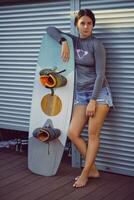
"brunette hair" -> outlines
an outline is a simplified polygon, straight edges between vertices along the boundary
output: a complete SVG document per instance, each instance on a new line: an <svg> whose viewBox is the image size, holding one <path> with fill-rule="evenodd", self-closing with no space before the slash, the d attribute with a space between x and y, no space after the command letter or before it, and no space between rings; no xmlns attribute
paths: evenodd
<svg viewBox="0 0 134 200"><path fill-rule="evenodd" d="M77 26L77 24L80 18L84 16L87 16L91 18L93 23L93 26L95 26L95 16L93 12L89 9L83 9L79 10L79 11L76 16L75 18L74 25Z"/></svg>

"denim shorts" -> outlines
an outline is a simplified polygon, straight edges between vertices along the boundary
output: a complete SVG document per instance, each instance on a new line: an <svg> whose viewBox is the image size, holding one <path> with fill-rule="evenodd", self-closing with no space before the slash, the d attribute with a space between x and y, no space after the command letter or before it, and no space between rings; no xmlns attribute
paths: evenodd
<svg viewBox="0 0 134 200"><path fill-rule="evenodd" d="M100 92L97 99L95 100L99 103L97 104L106 104L110 107L113 107L113 102L111 92L109 87L103 87ZM74 105L86 105L88 104L90 100L92 95L92 91L77 91L75 92Z"/></svg>

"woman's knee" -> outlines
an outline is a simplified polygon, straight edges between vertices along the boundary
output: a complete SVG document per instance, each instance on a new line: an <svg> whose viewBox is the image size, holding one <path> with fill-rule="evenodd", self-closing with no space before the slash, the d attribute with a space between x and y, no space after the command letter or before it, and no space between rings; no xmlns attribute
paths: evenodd
<svg viewBox="0 0 134 200"><path fill-rule="evenodd" d="M75 131L70 128L69 129L68 133L68 137L71 141L75 141L77 137L78 138L79 137L76 133Z"/></svg>
<svg viewBox="0 0 134 200"><path fill-rule="evenodd" d="M69 129L68 133L68 137L70 140L74 140L73 139L75 136L74 132L70 129Z"/></svg>

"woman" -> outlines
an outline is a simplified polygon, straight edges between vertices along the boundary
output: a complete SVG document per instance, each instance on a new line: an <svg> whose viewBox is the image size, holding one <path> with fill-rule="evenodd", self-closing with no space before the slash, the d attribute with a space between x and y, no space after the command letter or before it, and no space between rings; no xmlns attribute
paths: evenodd
<svg viewBox="0 0 134 200"><path fill-rule="evenodd" d="M98 177L100 176L99 172L96 167L94 162L98 151L100 140L99 138L100 134L100 130L103 124L105 118L108 112L110 107L113 106L112 99L108 83L105 76L105 51L103 46L101 42L97 38L93 36L92 32L95 25L95 17L92 11L88 9L83 9L85 10L80 10L75 18L75 22L74 23L77 28L79 33L79 37L69 34L68 35L73 39L75 55L76 77L75 97L74 102L74 108L69 130L68 135L70 139L76 146L79 151L85 159L85 165L80 175L81 176L76 177L73 186L77 188L82 187L86 185L89 177ZM61 54L63 61L67 62L69 59L70 53L67 41L63 38L60 30L54 27L47 28L47 33L61 44ZM80 135L86 123L88 123L88 130L89 138L87 144Z"/></svg>

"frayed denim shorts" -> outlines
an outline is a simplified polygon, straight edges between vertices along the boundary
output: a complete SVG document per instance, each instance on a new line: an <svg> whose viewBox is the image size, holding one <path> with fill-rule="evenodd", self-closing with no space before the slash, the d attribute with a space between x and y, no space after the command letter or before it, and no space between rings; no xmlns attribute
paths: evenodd
<svg viewBox="0 0 134 200"><path fill-rule="evenodd" d="M103 87L100 92L96 101L99 103L97 104L106 104L110 107L113 107L113 102L111 92L109 87ZM90 100L92 95L92 91L77 91L75 92L74 105L86 105L88 104Z"/></svg>

